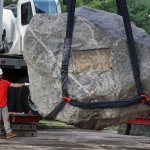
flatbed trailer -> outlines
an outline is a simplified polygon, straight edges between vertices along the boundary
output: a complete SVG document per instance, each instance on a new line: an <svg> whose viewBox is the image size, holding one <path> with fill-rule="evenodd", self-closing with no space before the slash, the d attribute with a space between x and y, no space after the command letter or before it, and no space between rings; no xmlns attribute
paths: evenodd
<svg viewBox="0 0 150 150"><path fill-rule="evenodd" d="M22 137L36 137L37 135L37 124L38 126L40 119L41 121L41 117L38 115L27 114L17 113L10 113L9 118L9 120L11 124L12 130L16 132L17 134L17 136ZM4 133L4 129L3 122L1 122L1 131L3 132L2 136Z"/></svg>
<svg viewBox="0 0 150 150"><path fill-rule="evenodd" d="M21 123L19 124L23 123L21 124L30 123L40 123L38 122L42 119L41 118L39 115L28 114L24 114L18 113L19 114L15 113L10 113L9 118L10 123Z"/></svg>
<svg viewBox="0 0 150 150"><path fill-rule="evenodd" d="M131 124L144 125L150 125L150 119L144 118L136 118L127 122L129 123L127 124Z"/></svg>
<svg viewBox="0 0 150 150"><path fill-rule="evenodd" d="M146 127L150 126L150 118L146 118L142 117L144 118L140 117L142 118L138 117L140 118L136 118L132 120L130 120L126 123L120 126L119 131L118 129L118 133L128 135L132 134L134 135L135 134L136 135L136 131L134 131L135 133L133 134L132 131L134 127L135 129L135 125L137 128L137 126ZM142 134L143 130L142 132L142 128L141 129L141 132L140 129L140 128L139 128L137 132L139 132L140 130L141 134Z"/></svg>

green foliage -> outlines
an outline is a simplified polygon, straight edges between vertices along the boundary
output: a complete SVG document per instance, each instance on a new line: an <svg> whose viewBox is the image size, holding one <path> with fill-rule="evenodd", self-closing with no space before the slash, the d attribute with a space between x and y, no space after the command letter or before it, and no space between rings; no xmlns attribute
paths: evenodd
<svg viewBox="0 0 150 150"><path fill-rule="evenodd" d="M62 122L58 121L51 121L43 119L42 121L41 119L40 123L46 124L46 126L70 126Z"/></svg>
<svg viewBox="0 0 150 150"><path fill-rule="evenodd" d="M4 6L6 6L10 4L11 4L11 0L4 0Z"/></svg>
<svg viewBox="0 0 150 150"><path fill-rule="evenodd" d="M87 6L98 9L100 9L111 12L116 12L116 9L115 4L116 6L115 0L77 0L77 6L84 6L82 5Z"/></svg>
<svg viewBox="0 0 150 150"><path fill-rule="evenodd" d="M131 19L137 26L142 28L146 30L148 34L149 33L150 35L150 0L128 0L128 4L130 17Z"/></svg>
<svg viewBox="0 0 150 150"><path fill-rule="evenodd" d="M4 0L4 6L7 6L12 4L16 4L18 0Z"/></svg>
<svg viewBox="0 0 150 150"><path fill-rule="evenodd" d="M142 28L145 29L150 35L150 0L127 0L128 7L131 21L133 21L137 26ZM116 5L116 0L77 0L77 7L85 5L93 8L100 9L110 12L117 12Z"/></svg>

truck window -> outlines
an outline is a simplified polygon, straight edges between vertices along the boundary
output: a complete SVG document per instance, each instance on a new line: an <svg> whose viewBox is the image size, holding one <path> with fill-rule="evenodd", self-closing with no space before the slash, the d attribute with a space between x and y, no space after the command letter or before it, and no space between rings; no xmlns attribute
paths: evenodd
<svg viewBox="0 0 150 150"><path fill-rule="evenodd" d="M26 25L29 24L30 21L33 16L31 4L29 1L28 3L26 3L22 4L21 9L21 21L22 25Z"/></svg>
<svg viewBox="0 0 150 150"><path fill-rule="evenodd" d="M55 0L34 0L36 13L41 13L56 14L57 12L57 6Z"/></svg>

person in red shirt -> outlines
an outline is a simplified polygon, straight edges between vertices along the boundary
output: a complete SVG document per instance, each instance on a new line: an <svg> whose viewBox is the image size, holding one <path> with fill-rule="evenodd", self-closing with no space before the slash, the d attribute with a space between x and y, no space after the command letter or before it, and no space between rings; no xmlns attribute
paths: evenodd
<svg viewBox="0 0 150 150"><path fill-rule="evenodd" d="M8 88L11 87L18 88L24 86L29 86L29 83L12 83L8 81L3 79L2 76L3 78L3 72L1 68L0 69L0 120L3 119L5 131L6 133L6 137L7 139L13 137L15 137L17 134L16 133L12 131L11 126L10 128L9 115L7 105L7 96Z"/></svg>

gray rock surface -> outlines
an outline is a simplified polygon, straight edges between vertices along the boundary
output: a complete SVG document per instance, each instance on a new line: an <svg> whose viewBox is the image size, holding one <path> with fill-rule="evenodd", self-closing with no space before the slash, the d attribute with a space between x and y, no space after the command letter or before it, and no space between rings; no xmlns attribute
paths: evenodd
<svg viewBox="0 0 150 150"><path fill-rule="evenodd" d="M78 99L83 102L106 101L111 101L135 96L137 94L133 77L128 51L125 33L122 19L119 15L89 8L84 7L76 9L76 14L73 38L72 50L69 71L69 82L68 86L70 97ZM39 112L43 116L48 115L61 100L61 80L60 71L66 26L67 14L62 14L60 15L55 15L51 16L45 15L38 15L33 18L27 30L27 33L25 39L25 45L24 56L28 66L30 84L31 96L37 107ZM115 124L121 123L129 119L131 119L150 109L148 106L141 104L135 105L127 108L113 109L104 109L84 110L67 104L63 110L58 115L56 119L83 128L96 129L100 129L105 126ZM150 47L150 37L143 29L137 28L133 23L132 25L134 36L136 42L137 52L141 69L141 78L146 93L150 90L149 78L150 72L150 55L149 51Z"/></svg>

